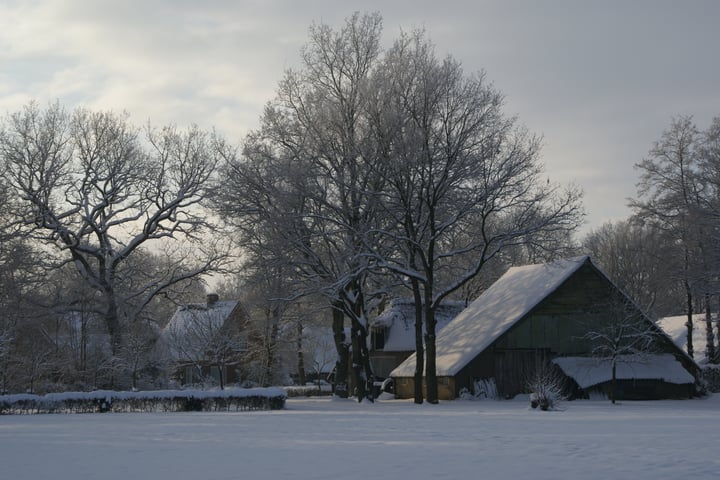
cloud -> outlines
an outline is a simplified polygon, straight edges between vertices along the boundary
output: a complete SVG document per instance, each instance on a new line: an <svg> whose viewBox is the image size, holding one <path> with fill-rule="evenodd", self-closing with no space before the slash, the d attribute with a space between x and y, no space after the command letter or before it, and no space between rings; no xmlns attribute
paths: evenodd
<svg viewBox="0 0 720 480"><path fill-rule="evenodd" d="M529 0L495 1L367 0L362 9L380 12L384 18L386 46L402 30L424 26L442 54L451 54L463 62L467 73L485 69L489 79L506 95L506 111L545 138L544 161L551 179L578 182L585 190L591 223L626 215L625 198L634 195L634 167L669 123L671 115L694 114L701 129L720 111L720 66L715 60L720 37L714 21L720 16L720 3L710 0L673 1L659 0L580 2L573 0L538 2ZM205 1L11 0L0 3L0 111L16 111L33 98L43 103L59 100L69 108L80 105L101 109L127 110L135 122L198 124L204 128L216 127L236 143L257 124L265 103L272 98L285 68L298 65L300 48L313 21L339 26L353 8L331 0L308 1L218 0Z"/></svg>

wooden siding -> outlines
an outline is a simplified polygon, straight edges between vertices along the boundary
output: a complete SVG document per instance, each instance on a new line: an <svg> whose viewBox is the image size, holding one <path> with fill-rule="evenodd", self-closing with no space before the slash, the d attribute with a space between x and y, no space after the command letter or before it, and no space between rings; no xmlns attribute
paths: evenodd
<svg viewBox="0 0 720 480"><path fill-rule="evenodd" d="M375 350L369 352L370 360L374 375L378 378L383 379L387 378L392 371L413 353L412 351L408 352L387 352L379 350Z"/></svg>

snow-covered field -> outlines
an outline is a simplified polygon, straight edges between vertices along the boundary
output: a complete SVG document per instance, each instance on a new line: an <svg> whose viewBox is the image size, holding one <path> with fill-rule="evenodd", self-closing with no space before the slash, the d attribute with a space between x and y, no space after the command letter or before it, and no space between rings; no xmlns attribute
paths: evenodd
<svg viewBox="0 0 720 480"><path fill-rule="evenodd" d="M225 413L103 414L0 416L0 478L17 480L212 479L459 479L463 478L512 479L639 479L720 478L720 395L704 399L684 401L624 402L614 406L605 401L579 401L562 403L563 411L545 412L531 410L525 401L459 401L419 406L399 400L378 401L375 405L328 399L289 399L284 411Z"/></svg>

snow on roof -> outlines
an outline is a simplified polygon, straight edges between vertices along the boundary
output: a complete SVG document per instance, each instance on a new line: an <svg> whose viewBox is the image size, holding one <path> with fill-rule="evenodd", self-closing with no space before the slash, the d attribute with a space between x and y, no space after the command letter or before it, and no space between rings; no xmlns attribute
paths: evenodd
<svg viewBox="0 0 720 480"><path fill-rule="evenodd" d="M402 352L413 351L415 347L415 304L413 299L407 298L393 299L390 307L371 321L371 328L383 327L387 329L383 351L390 352ZM436 332L440 332L448 324L465 308L465 303L458 301L444 301L437 308L435 314L436 324Z"/></svg>
<svg viewBox="0 0 720 480"><path fill-rule="evenodd" d="M469 362L489 346L540 302L560 286L589 259L586 255L545 264L531 265L511 268L497 281L437 334L436 343L437 356L436 365L438 376L454 376ZM390 373L391 377L413 377L415 366L415 354L412 355Z"/></svg>
<svg viewBox="0 0 720 480"><path fill-rule="evenodd" d="M210 304L202 303L180 305L164 330L173 330L179 333L187 331L194 323L201 322L206 322L210 326L219 329L240 302L236 301L217 301Z"/></svg>
<svg viewBox="0 0 720 480"><path fill-rule="evenodd" d="M672 354L649 354L647 355L623 356L618 357L616 367L616 378L620 380L640 379L661 380L668 383L679 384L694 383L695 379ZM559 357L552 360L567 376L571 377L583 389L612 380L612 368L611 359L587 357Z"/></svg>
<svg viewBox="0 0 720 480"><path fill-rule="evenodd" d="M183 356L176 344L180 338L183 342L200 343L206 339L201 337L220 331L227 320L235 310L239 303L238 301L217 301L210 303L197 303L181 305L176 310L173 316L163 330L161 337L165 347L172 358L178 360ZM200 329L204 335L197 335Z"/></svg>
<svg viewBox="0 0 720 480"><path fill-rule="evenodd" d="M687 344L687 315L674 316L662 318L657 321L657 325L663 330L682 351L686 352ZM706 351L707 345L707 334L704 314L693 315L694 328L692 337L694 350L694 359L697 363L702 364L707 363Z"/></svg>
<svg viewBox="0 0 720 480"><path fill-rule="evenodd" d="M315 326L303 326L302 332L303 338L303 352L306 356L304 360L307 370L317 373L330 373L333 369L338 357L334 337L334 333L331 328ZM350 329L346 329L346 338L350 338Z"/></svg>
<svg viewBox="0 0 720 480"><path fill-rule="evenodd" d="M62 324L58 332L53 335L53 339L58 346L69 348L81 348L81 346L89 350L106 354L111 354L111 338L104 323L104 319L98 314L90 312L76 311L70 311L62 314Z"/></svg>

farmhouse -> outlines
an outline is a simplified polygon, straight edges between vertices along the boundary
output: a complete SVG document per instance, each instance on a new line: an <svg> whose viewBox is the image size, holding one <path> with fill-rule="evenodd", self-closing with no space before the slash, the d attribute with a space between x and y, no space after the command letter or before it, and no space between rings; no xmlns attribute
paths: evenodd
<svg viewBox="0 0 720 480"><path fill-rule="evenodd" d="M642 353L630 356L616 356L618 380L617 398L642 398L687 397L693 394L698 366L679 348L610 281L586 256L551 263L510 268L503 276L440 331L436 339L438 388L440 399L455 399L463 388L472 391L475 384L493 382L499 396L508 398L527 391L527 383L530 375L542 368L557 368L577 393L582 394L595 389L607 390L612 368L607 358L597 358L597 340L601 333L621 322L634 332L644 332L650 339ZM390 373L394 380L396 396L403 398L413 397L414 354Z"/></svg>
<svg viewBox="0 0 720 480"><path fill-rule="evenodd" d="M162 344L169 359L173 364L176 378L181 384L192 384L213 381L222 387L228 383L234 383L240 380L240 369L244 354L248 351L247 316L239 301L221 301L216 294L208 294L206 303L192 303L179 306L161 335Z"/></svg>

